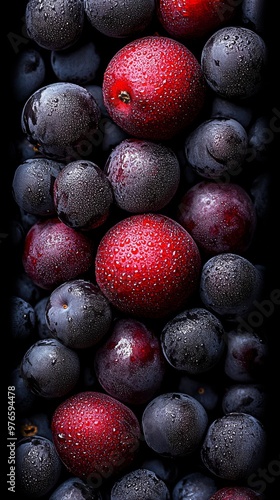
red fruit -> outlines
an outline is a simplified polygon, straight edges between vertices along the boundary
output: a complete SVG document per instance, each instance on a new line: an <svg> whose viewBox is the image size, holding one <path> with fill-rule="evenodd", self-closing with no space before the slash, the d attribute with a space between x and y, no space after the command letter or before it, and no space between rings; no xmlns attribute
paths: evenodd
<svg viewBox="0 0 280 500"><path fill-rule="evenodd" d="M193 54L181 43L168 37L160 36L147 36L132 41L117 52L110 61L104 73L103 88L103 96L105 105L114 122L129 134L139 138L155 140L170 139L193 122L201 110L204 104L206 87L204 77L199 63Z"/></svg>
<svg viewBox="0 0 280 500"><path fill-rule="evenodd" d="M60 458L68 470L74 475L86 480L96 486L100 486L102 480L125 468L133 461L138 449L140 441L140 428L138 420L130 408L108 395L97 392L85 391L74 395L62 402L56 409L52 418L51 427L54 444Z"/></svg>
<svg viewBox="0 0 280 500"><path fill-rule="evenodd" d="M237 486L233 487L225 487L221 489L218 490L215 494L211 496L210 500L261 500L262 497L252 489L246 487L242 487Z"/></svg>
<svg viewBox="0 0 280 500"><path fill-rule="evenodd" d="M124 312L150 318L162 317L181 308L197 288L201 267L201 260L198 248L192 237L181 225L170 218L161 214L140 214L125 218L109 229L102 239L97 250L95 264L96 280L101 290L112 304Z"/></svg>
<svg viewBox="0 0 280 500"><path fill-rule="evenodd" d="M67 280L76 278L88 271L92 263L92 240L83 234L67 226L55 217L51 219L43 220L36 223L31 227L26 236L23 253L23 264L26 274L32 279L35 284L44 289L52 289Z"/></svg>
<svg viewBox="0 0 280 500"><path fill-rule="evenodd" d="M234 2L226 0L157 0L156 8L158 19L167 32L173 37L180 39L197 39L207 35L214 30L222 26L234 16L238 2Z"/></svg>

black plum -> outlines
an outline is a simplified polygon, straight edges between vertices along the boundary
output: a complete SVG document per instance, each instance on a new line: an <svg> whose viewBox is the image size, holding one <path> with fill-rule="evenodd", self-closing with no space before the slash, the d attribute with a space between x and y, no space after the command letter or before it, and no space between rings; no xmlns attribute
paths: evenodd
<svg viewBox="0 0 280 500"><path fill-rule="evenodd" d="M218 418L212 422L209 426L201 448L201 458L207 470L216 476L225 480L232 481L247 481L249 476L257 471L260 466L264 463L267 444L267 434L261 422L250 414L234 412Z"/></svg>
<svg viewBox="0 0 280 500"><path fill-rule="evenodd" d="M100 56L96 49L95 44L91 41L87 42L63 51L52 51L51 56L51 66L54 73L59 81L77 83L75 84L84 85L92 81L95 77L100 65Z"/></svg>
<svg viewBox="0 0 280 500"><path fill-rule="evenodd" d="M49 338L51 337L51 333L50 329L47 324L46 317L46 306L49 299L49 295L43 297L34 305L34 309L36 320L37 334L40 340L41 339Z"/></svg>
<svg viewBox="0 0 280 500"><path fill-rule="evenodd" d="M219 399L219 394L218 389L216 385L210 381L208 381L208 372L205 373L206 381L196 377L188 375L183 372L180 375L177 388L179 392L188 394L196 399L203 405L207 412L215 410L217 406Z"/></svg>
<svg viewBox="0 0 280 500"><path fill-rule="evenodd" d="M40 51L33 48L26 48L18 53L13 65L11 73L11 85L14 99L22 103L29 98L31 94L43 85L46 77L46 66L45 61Z"/></svg>
<svg viewBox="0 0 280 500"><path fill-rule="evenodd" d="M249 413L259 420L262 420L266 414L268 398L268 394L265 386L260 384L248 383L237 383L227 387L222 399L222 409L225 414L233 412Z"/></svg>
<svg viewBox="0 0 280 500"><path fill-rule="evenodd" d="M35 342L25 353L22 359L20 368L21 376L24 380L32 392L42 398L58 398L64 396L74 389L78 382L80 374L80 361L76 352L70 349L55 339L46 339Z"/></svg>
<svg viewBox="0 0 280 500"><path fill-rule="evenodd" d="M117 0L113 2L112 0L84 0L85 12L87 18L92 26L106 36L113 38L120 38L138 35L148 27L152 20L155 12L155 0L135 0L133 3L133 7L129 0Z"/></svg>
<svg viewBox="0 0 280 500"><path fill-rule="evenodd" d="M91 94L83 87L74 83L68 82L53 82L35 91L28 99L24 105L22 112L21 124L23 132L40 153L49 158L67 162L81 158L86 155L94 149L96 143L96 139L95 135L98 130L98 126L101 115L100 108Z"/></svg>
<svg viewBox="0 0 280 500"><path fill-rule="evenodd" d="M31 338L32 340L32 336L35 332L36 322L36 317L35 313L34 308L30 303L20 297L16 296L12 296L10 299L9 316L9 326L12 338L16 341L22 343Z"/></svg>
<svg viewBox="0 0 280 500"><path fill-rule="evenodd" d="M208 416L205 409L195 398L183 393L162 393L147 404L142 415L142 426L145 440L148 446L157 453L163 456L176 457L185 457L197 450L201 443L208 425Z"/></svg>
<svg viewBox="0 0 280 500"><path fill-rule="evenodd" d="M101 493L96 489L92 487L90 483L88 483L77 477L70 477L70 478L63 480L55 489L50 495L49 500L102 500Z"/></svg>
<svg viewBox="0 0 280 500"><path fill-rule="evenodd" d="M49 329L50 335L70 348L79 349L83 349L96 345L108 332L112 323L113 315L111 305L96 285L89 281L82 279L66 281L52 291L46 302L45 309L46 324Z"/></svg>
<svg viewBox="0 0 280 500"><path fill-rule="evenodd" d="M229 175L235 175L242 170L247 151L248 143L248 138L247 133L241 123L232 118L215 117L205 121L199 124L187 137L185 143L185 151L188 164L196 173L202 177L210 179L227 180Z"/></svg>
<svg viewBox="0 0 280 500"><path fill-rule="evenodd" d="M207 310L202 308L193 308L184 311L171 319L164 327L161 334L161 344L163 352L168 362L177 370L185 371L189 374L199 374L208 371L217 364L223 354L225 345L224 340L224 329L220 320L213 314Z"/></svg>
<svg viewBox="0 0 280 500"><path fill-rule="evenodd" d="M57 484L62 471L62 464L58 456L54 445L52 441L42 436L36 436L29 438L21 439L18 443L16 450L16 477L17 493L21 495L21 498L41 498L49 493Z"/></svg>
<svg viewBox="0 0 280 500"><path fill-rule="evenodd" d="M157 476L154 472L147 469L135 469L119 478L112 487L110 499L115 500L170 500L170 493L164 481Z"/></svg>
<svg viewBox="0 0 280 500"><path fill-rule="evenodd" d="M36 405L38 398L30 389L27 385L24 379L21 374L20 364L14 368L11 373L10 377L10 381L11 385L14 389L17 396L16 401L16 408L17 414L21 419L25 415L29 414L33 411L35 411Z"/></svg>
<svg viewBox="0 0 280 500"><path fill-rule="evenodd" d="M79 39L83 30L85 17L84 10L84 5L82 0L57 0L54 2L47 0L28 0L25 11L25 20L27 35L39 46L48 50L62 50L75 44Z"/></svg>
<svg viewBox="0 0 280 500"><path fill-rule="evenodd" d="M253 115L253 111L250 105L243 103L237 102L223 98L219 96L215 96L212 101L211 118L224 118L236 120L238 122L247 130L252 120Z"/></svg>
<svg viewBox="0 0 280 500"><path fill-rule="evenodd" d="M188 474L183 477L177 482L172 491L172 500L208 500L218 489L215 479L209 475L199 471L195 471Z"/></svg>
<svg viewBox="0 0 280 500"><path fill-rule="evenodd" d="M18 426L18 430L20 438L25 438L29 437L40 436L49 439L51 442L53 438L50 425L50 420L47 414L43 412L38 413L32 413L27 416L22 417L19 421Z"/></svg>
<svg viewBox="0 0 280 500"><path fill-rule="evenodd" d="M130 138L120 142L113 150L107 159L105 167L105 172L112 186L115 202L120 208L129 212L136 213L151 211L158 211L165 207L173 198L178 188L180 179L180 169L179 162L174 152L166 146L149 141L139 140Z"/></svg>
<svg viewBox="0 0 280 500"><path fill-rule="evenodd" d="M265 379L268 372L269 349L267 340L253 331L247 331L242 328L242 324L240 328L232 330L226 333L226 341L227 347L225 359L224 370L227 376L234 381L243 383L250 382L259 382Z"/></svg>
<svg viewBox="0 0 280 500"><path fill-rule="evenodd" d="M67 164L57 176L54 182L53 193L53 197L55 208L57 215L62 222L72 228L77 230L88 231L97 227L104 223L109 216L111 206L113 202L113 196L110 183L101 168L91 161L81 160L77 160Z"/></svg>
<svg viewBox="0 0 280 500"><path fill-rule="evenodd" d="M241 319L254 308L254 302L258 300L262 291L263 285L263 276L261 270L245 257L234 253L221 253L212 257L204 263L202 270L200 284L200 294L203 304L213 312L228 320L236 320L240 317Z"/></svg>
<svg viewBox="0 0 280 500"><path fill-rule="evenodd" d="M228 26L222 28L211 35L204 45L201 55L201 64L203 73L209 86L216 94L227 99L244 100L256 95L261 89L263 82L264 73L267 66L267 48L263 38L251 29L241 26Z"/></svg>
<svg viewBox="0 0 280 500"><path fill-rule="evenodd" d="M34 158L32 159L28 159L19 165L17 167L14 173L12 185L14 199L20 208L26 212L41 217L54 215L56 214L53 198L53 187L54 181L64 164L47 158Z"/></svg>

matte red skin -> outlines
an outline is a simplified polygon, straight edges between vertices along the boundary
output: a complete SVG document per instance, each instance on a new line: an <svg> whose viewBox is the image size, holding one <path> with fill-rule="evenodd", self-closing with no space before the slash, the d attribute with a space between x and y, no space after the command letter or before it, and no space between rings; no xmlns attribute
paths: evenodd
<svg viewBox="0 0 280 500"><path fill-rule="evenodd" d="M211 496L210 500L261 500L263 497L251 489L246 487L238 487L240 486L234 487L225 487L219 490Z"/></svg>
<svg viewBox="0 0 280 500"><path fill-rule="evenodd" d="M94 362L95 372L100 383L107 393L127 404L143 404L150 400L161 386L166 367L164 358L158 338L142 322L129 318L119 319L114 325L112 333L105 343L97 350Z"/></svg>
<svg viewBox="0 0 280 500"><path fill-rule="evenodd" d="M238 3L227 0L156 0L156 8L157 16L165 30L176 39L182 40L197 39L210 34L213 31L221 27L227 22L234 17Z"/></svg>
<svg viewBox="0 0 280 500"><path fill-rule="evenodd" d="M91 391L85 391L76 394L63 401L54 411L51 423L53 441L59 456L67 469L74 475L86 480L94 485L99 486L104 480L125 468L132 463L138 451L141 435L139 422L132 410L107 394Z"/></svg>
<svg viewBox="0 0 280 500"><path fill-rule="evenodd" d="M129 314L148 318L159 318L177 310L184 305L197 288L201 269L201 257L197 246L190 234L176 221L164 215L150 213L133 215L122 220L108 230L102 239L97 249L95 263L95 274L97 283L104 294L112 304L120 310Z"/></svg>
<svg viewBox="0 0 280 500"><path fill-rule="evenodd" d="M129 43L118 51L110 61L104 73L103 84L103 97L105 106L113 121L129 134L138 138L154 140L168 140L190 125L199 114L205 102L206 88L205 80L199 62L192 53L181 43L169 37L155 35L139 38ZM123 90L130 95L130 102L124 102L119 96Z"/></svg>
<svg viewBox="0 0 280 500"><path fill-rule="evenodd" d="M89 270L92 264L93 254L93 244L91 239L85 235L67 226L57 218L53 218L36 222L30 229L27 234L25 239L22 259L25 272L32 280L35 284L43 289L51 290L65 281L78 277Z"/></svg>
<svg viewBox="0 0 280 500"><path fill-rule="evenodd" d="M254 235L257 221L254 205L250 197L245 190L240 185L229 183L220 183L203 181L196 184L184 194L179 205L177 219L182 226L191 234L201 251L210 256L225 252L244 253L249 247Z"/></svg>

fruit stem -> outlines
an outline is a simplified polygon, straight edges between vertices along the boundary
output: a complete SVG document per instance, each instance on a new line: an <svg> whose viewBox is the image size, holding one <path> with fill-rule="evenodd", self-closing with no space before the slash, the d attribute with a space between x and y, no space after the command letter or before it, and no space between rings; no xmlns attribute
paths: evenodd
<svg viewBox="0 0 280 500"><path fill-rule="evenodd" d="M131 100L130 94L126 91L120 91L120 93L118 95L119 99L120 99L125 103L129 103Z"/></svg>

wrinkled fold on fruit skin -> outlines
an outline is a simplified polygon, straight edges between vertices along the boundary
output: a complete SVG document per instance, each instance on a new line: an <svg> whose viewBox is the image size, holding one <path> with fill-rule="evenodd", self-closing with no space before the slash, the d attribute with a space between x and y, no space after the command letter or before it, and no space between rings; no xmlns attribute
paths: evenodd
<svg viewBox="0 0 280 500"><path fill-rule="evenodd" d="M181 225L165 215L148 213L133 215L122 220L110 228L104 236L98 246L95 259L95 277L98 285L103 293L115 307L124 312L134 315L149 318L160 318L178 310L196 292L201 268L201 258L197 245L191 236Z"/></svg>
<svg viewBox="0 0 280 500"><path fill-rule="evenodd" d="M110 61L104 73L103 84L103 96L105 105L111 117L121 128L134 137L153 140L168 140L190 125L198 116L202 109L205 101L206 89L205 80L199 62L191 51L183 44L169 37L156 35L139 38L129 43L117 52Z"/></svg>

